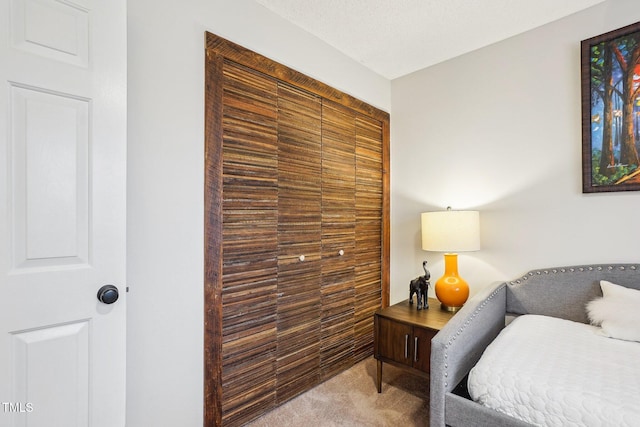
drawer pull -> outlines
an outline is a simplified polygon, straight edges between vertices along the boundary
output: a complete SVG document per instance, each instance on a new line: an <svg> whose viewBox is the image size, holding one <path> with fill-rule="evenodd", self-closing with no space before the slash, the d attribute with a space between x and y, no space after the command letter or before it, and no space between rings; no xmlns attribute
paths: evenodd
<svg viewBox="0 0 640 427"><path fill-rule="evenodd" d="M414 340L414 362L417 362L418 360L418 337L415 337Z"/></svg>
<svg viewBox="0 0 640 427"><path fill-rule="evenodd" d="M407 359L408 357L408 346L409 336L407 333L405 336L405 341L404 358Z"/></svg>

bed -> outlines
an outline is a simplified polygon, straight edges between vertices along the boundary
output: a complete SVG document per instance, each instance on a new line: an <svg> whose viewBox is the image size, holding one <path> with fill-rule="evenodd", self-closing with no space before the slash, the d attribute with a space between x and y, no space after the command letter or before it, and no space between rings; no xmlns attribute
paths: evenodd
<svg viewBox="0 0 640 427"><path fill-rule="evenodd" d="M640 364L640 316L640 264L609 264L560 267L532 271L515 281L494 284L476 293L432 340L430 387L430 426L437 426L606 426L640 426Z"/></svg>

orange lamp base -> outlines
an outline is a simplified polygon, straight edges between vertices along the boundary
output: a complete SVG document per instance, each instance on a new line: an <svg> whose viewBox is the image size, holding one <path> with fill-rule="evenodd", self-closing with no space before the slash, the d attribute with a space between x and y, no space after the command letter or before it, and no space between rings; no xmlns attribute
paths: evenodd
<svg viewBox="0 0 640 427"><path fill-rule="evenodd" d="M435 282L435 290L436 296L441 303L441 309L454 312L460 309L468 299L469 293L469 287L467 282L458 275L457 254L453 253L444 253L445 263L445 271L443 276Z"/></svg>

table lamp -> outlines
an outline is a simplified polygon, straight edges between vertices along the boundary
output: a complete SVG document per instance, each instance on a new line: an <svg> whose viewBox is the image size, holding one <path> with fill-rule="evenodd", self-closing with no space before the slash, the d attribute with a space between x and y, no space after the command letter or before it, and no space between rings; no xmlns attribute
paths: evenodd
<svg viewBox="0 0 640 427"><path fill-rule="evenodd" d="M469 287L467 282L459 276L458 271L457 252L468 251L480 250L479 211L455 211L448 207L446 211L426 212L421 214L422 244L422 250L444 252L445 268L444 274L435 284L435 290L436 296L441 303L441 309L448 311L456 311L460 309L469 297Z"/></svg>

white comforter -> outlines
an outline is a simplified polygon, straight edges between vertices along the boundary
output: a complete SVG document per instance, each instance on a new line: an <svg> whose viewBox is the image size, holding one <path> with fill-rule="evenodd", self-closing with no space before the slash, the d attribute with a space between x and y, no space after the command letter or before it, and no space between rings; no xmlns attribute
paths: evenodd
<svg viewBox="0 0 640 427"><path fill-rule="evenodd" d="M586 426L603 427L640 426L640 343L618 340L601 336L598 327L556 318L534 315L526 315L517 318L488 346L477 365L469 373L468 388L472 399L486 406L532 424L543 426Z"/></svg>

